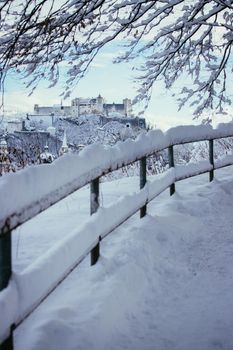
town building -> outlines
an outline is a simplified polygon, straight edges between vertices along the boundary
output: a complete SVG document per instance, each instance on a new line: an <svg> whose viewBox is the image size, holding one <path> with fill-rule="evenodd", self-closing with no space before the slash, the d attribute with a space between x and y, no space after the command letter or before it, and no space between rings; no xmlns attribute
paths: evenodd
<svg viewBox="0 0 233 350"><path fill-rule="evenodd" d="M60 116L64 116L68 114L70 114L71 110L70 111L71 107L69 106L63 106L62 103L60 105L58 104L51 106L40 106L37 104L34 105L34 113L37 115L47 116L48 115L55 116L53 115Z"/></svg>

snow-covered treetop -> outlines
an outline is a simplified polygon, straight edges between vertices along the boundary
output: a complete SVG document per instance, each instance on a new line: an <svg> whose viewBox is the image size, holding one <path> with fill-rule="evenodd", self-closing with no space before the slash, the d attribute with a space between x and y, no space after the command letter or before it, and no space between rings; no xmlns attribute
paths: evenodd
<svg viewBox="0 0 233 350"><path fill-rule="evenodd" d="M41 78L49 78L52 87L59 80L59 64L65 61L69 66L64 97L69 96L73 85L84 75L93 59L103 46L117 38L126 40L126 49L124 53L117 61L128 60L139 56L145 59L139 79L140 85L136 101L144 100L146 106L149 101L152 87L155 81L162 78L169 89L183 73L188 74L187 86L183 88L180 100L180 107L187 99L196 106L197 115L205 108L217 107L221 110L224 104L230 101L226 93L232 72L231 67L233 32L233 0L192 1L186 0L91 0L84 1L70 0L51 1L47 0L26 0L22 2L15 0L2 0L0 3L1 25L0 36L0 61L1 73L0 77L2 84L8 68L13 68L30 77L32 91Z"/></svg>

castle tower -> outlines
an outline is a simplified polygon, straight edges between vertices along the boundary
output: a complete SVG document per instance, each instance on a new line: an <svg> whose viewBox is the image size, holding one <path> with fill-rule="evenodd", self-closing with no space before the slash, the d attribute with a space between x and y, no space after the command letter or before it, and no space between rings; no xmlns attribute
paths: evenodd
<svg viewBox="0 0 233 350"><path fill-rule="evenodd" d="M79 117L80 115L79 100L79 98L76 98L72 100L71 103L71 114L75 117Z"/></svg>
<svg viewBox="0 0 233 350"><path fill-rule="evenodd" d="M99 94L99 95L96 100L97 100L97 109L99 113L103 113L104 108L103 110L104 101L103 97Z"/></svg>
<svg viewBox="0 0 233 350"><path fill-rule="evenodd" d="M37 114L39 114L39 106L40 105L36 104L34 106L34 112Z"/></svg>
<svg viewBox="0 0 233 350"><path fill-rule="evenodd" d="M130 116L132 113L132 103L130 99L126 98L123 100L124 108L124 112L126 117Z"/></svg>

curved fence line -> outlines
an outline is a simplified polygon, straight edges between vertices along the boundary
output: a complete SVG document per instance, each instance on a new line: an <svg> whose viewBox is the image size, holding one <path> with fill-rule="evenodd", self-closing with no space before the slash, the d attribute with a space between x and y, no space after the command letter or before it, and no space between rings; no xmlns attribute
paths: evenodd
<svg viewBox="0 0 233 350"><path fill-rule="evenodd" d="M135 140L128 140L124 142L119 142L113 147L97 144L88 146L78 154L68 154L58 159L50 165L41 165L35 166L22 170L15 174L8 174L0 179L0 205L1 209L0 216L0 235L15 228L51 206L75 191L89 183L94 179L148 156L172 146L193 142L210 140L229 137L233 137L233 123L221 124L215 129L208 125L194 126L183 126L172 128L165 133L159 130L152 130L145 134L141 135Z"/></svg>
<svg viewBox="0 0 233 350"><path fill-rule="evenodd" d="M8 175L1 179L0 187L4 194L8 191L15 191L18 179L19 193L29 187L29 193L24 200L14 202L11 197L6 203L6 208L0 217L1 228L0 243L0 311L1 317L4 321L0 326L0 340L7 349L13 349L13 328L22 322L56 287L87 254L91 252L91 264L95 264L99 257L100 241L140 209L140 217L146 216L146 205L166 189L170 187L170 194L175 193L175 183L186 178L209 172L209 181L213 180L215 169L233 164L233 156L229 155L214 164L214 139L233 137L233 124L222 124L216 130L208 126L194 127L182 127L170 129L166 134L156 130L140 136L134 141L128 140L113 147L106 147L99 145L94 145L86 149L79 155L68 155L51 165L40 166L25 170L13 175ZM91 197L91 212L92 216L86 224L70 233L65 239L52 248L30 266L20 273L12 275L11 256L11 230L88 183L90 183ZM136 193L127 196L107 208L99 208L99 179L102 175L139 160L140 162L140 190ZM204 161L193 164L175 166L174 157L174 145L209 140L209 159ZM168 148L170 169L155 178L152 182L146 179L146 158L156 152ZM39 183L39 190L33 196L29 194L38 179ZM40 186L46 178L48 183L43 190ZM38 286L37 280L44 282ZM64 173L64 166L68 174ZM50 266L49 273L46 266Z"/></svg>

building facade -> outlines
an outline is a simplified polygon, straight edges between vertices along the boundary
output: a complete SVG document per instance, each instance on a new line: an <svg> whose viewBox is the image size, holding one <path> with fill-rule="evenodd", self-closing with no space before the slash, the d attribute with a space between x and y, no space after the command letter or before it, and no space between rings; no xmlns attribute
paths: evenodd
<svg viewBox="0 0 233 350"><path fill-rule="evenodd" d="M83 115L94 114L98 114L108 116L114 114L116 114L122 117L132 117L132 104L130 99L125 98L122 103L114 103L114 102L110 104L105 102L104 98L100 95L95 98L76 98L71 101L71 106L56 105L52 106L39 106L37 103L34 107L34 113L38 115L46 115L65 116L69 115L75 117Z"/></svg>

